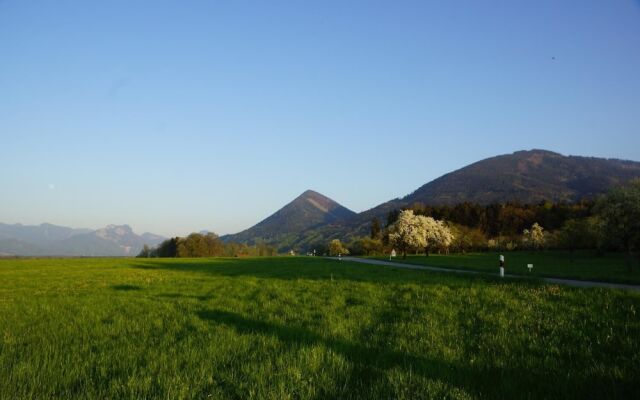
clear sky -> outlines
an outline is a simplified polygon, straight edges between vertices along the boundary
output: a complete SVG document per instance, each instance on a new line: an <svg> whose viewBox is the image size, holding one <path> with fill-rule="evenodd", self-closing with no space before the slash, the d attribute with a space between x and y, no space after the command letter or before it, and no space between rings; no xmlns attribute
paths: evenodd
<svg viewBox="0 0 640 400"><path fill-rule="evenodd" d="M640 160L640 2L631 0L467 1L130 1L44 1L0 0L0 222L32 224L47 222L69 226L96 228L112 223L128 223L137 231L173 235L208 229L222 234L237 232L261 220L307 189L316 190L359 212L393 198L406 195L432 179L485 157L538 147L567 154Z"/></svg>

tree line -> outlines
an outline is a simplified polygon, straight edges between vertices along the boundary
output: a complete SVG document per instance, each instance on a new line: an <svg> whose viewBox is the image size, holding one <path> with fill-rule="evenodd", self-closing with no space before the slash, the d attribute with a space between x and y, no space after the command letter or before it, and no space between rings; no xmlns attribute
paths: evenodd
<svg viewBox="0 0 640 400"><path fill-rule="evenodd" d="M431 206L417 203L403 209L411 209L417 215L422 215L479 230L489 237L504 236L518 234L532 225L536 222L550 230L555 230L561 228L567 220L589 217L593 215L596 202L592 200L585 200L575 203L552 203L547 201L536 204L522 204L517 202L497 203L486 205L465 202L454 205ZM387 226L393 225L402 210L395 210L388 213L387 218Z"/></svg>
<svg viewBox="0 0 640 400"><path fill-rule="evenodd" d="M640 181L636 181L625 187L616 188L594 201L588 200L572 203L548 203L528 204L512 203L481 205L467 202L451 206L432 206L417 204L390 212L383 224L377 217L371 221L369 235L356 238L345 244L335 237L330 243L319 245L317 255L340 254L366 255L387 254L393 249L403 252L422 252L428 256L429 251L448 252L530 249L562 249L566 250L589 249L626 251L629 261L635 253L640 261ZM237 243L225 243L214 233L193 233L185 237L175 237L166 240L153 249L145 245L139 257L205 257L270 256L278 254L275 247L262 243L251 246Z"/></svg>
<svg viewBox="0 0 640 400"><path fill-rule="evenodd" d="M454 251L458 252L494 250L539 249L559 249L568 250L587 249L625 251L629 259L635 254L640 259L640 180L626 186L616 188L595 200L586 200L574 203L563 203L553 204L549 202L530 204L511 203L483 205L468 202L450 206L432 206L417 204L389 212L385 225L376 217L370 222L370 236L357 238L343 246L352 254L359 255L387 254L394 248L402 252L411 251L428 253L429 247L438 251ZM438 224L447 229L438 233ZM439 242L432 237L440 237Z"/></svg>
<svg viewBox="0 0 640 400"><path fill-rule="evenodd" d="M166 240L154 248L145 245L140 253L138 257L227 257L254 256L272 256L277 255L276 248L262 243L251 246L244 244L230 242L225 244L215 233L193 233L185 237L174 237Z"/></svg>

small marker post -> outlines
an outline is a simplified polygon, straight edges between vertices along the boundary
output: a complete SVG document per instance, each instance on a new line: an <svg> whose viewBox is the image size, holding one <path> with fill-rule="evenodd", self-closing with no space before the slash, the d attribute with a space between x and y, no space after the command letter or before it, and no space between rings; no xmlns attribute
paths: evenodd
<svg viewBox="0 0 640 400"><path fill-rule="evenodd" d="M500 265L499 269L500 277L504 277L504 266L505 260L504 255L500 255L499 258L499 265Z"/></svg>

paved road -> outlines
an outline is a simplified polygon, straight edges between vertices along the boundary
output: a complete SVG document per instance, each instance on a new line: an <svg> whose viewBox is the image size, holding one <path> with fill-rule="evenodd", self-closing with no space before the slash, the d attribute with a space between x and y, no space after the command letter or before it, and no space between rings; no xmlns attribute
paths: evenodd
<svg viewBox="0 0 640 400"><path fill-rule="evenodd" d="M348 261L368 264L389 266L399 268L452 273L481 275L482 274L495 276L495 275L477 271L438 267L432 266L409 264L379 260L354 257L342 257L343 260ZM604 282L589 281L555 278L538 278L541 280L548 283L558 284L586 288L602 288L623 289L627 290L640 291L640 285L621 284ZM527 278L526 276L505 274L505 277L514 278Z"/></svg>

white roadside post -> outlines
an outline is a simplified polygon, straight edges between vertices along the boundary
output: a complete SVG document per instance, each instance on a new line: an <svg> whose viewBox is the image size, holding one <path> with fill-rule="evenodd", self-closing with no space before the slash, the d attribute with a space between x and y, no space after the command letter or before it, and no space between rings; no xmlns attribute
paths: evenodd
<svg viewBox="0 0 640 400"><path fill-rule="evenodd" d="M528 267L529 272L531 272L533 267L533 264L527 264L527 269Z"/></svg>
<svg viewBox="0 0 640 400"><path fill-rule="evenodd" d="M341 261L341 253L339 253L338 256L338 260Z"/></svg>
<svg viewBox="0 0 640 400"><path fill-rule="evenodd" d="M500 277L504 277L504 264L505 260L504 255L500 255L499 258L500 270L499 268L500 273Z"/></svg>

